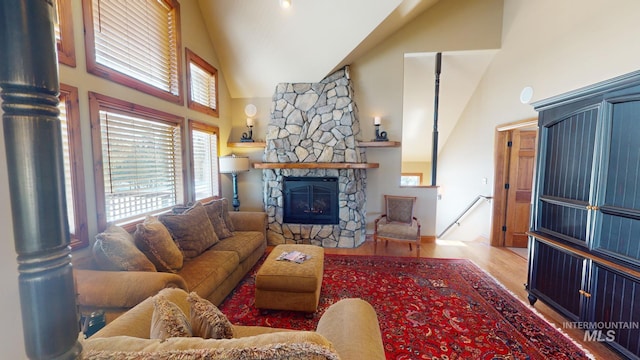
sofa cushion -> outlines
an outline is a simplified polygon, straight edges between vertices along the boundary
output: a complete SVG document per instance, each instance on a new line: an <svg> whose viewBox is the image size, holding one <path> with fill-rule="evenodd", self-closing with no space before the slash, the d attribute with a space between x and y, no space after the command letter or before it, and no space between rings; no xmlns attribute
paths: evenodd
<svg viewBox="0 0 640 360"><path fill-rule="evenodd" d="M227 251L219 251L207 250L196 258L186 262L178 274L185 279L189 289L206 298L211 291L221 284L226 278L238 268L239 264L239 258L235 252Z"/></svg>
<svg viewBox="0 0 640 360"><path fill-rule="evenodd" d="M175 304L160 296L154 297L154 308L151 321L150 338L163 340L174 337L188 337L192 336L192 331L190 323L181 309Z"/></svg>
<svg viewBox="0 0 640 360"><path fill-rule="evenodd" d="M203 204L205 208L216 233L220 239L224 239L233 235L234 228L232 223L228 214L228 201L225 197L220 199L216 199L204 204Z"/></svg>
<svg viewBox="0 0 640 360"><path fill-rule="evenodd" d="M198 202L192 207L181 214L164 214L159 216L159 220L166 226L174 240L177 243L186 259L191 259L196 257L204 251L219 241L207 214L202 204Z"/></svg>
<svg viewBox="0 0 640 360"><path fill-rule="evenodd" d="M158 271L176 272L183 267L183 255L171 236L166 227L155 217L147 216L143 223L137 224L136 230L134 234L134 240L136 245L155 266Z"/></svg>
<svg viewBox="0 0 640 360"><path fill-rule="evenodd" d="M137 248L131 235L125 230L119 226L111 225L102 233L97 234L92 250L95 262L99 269L109 271L156 271L154 264Z"/></svg>
<svg viewBox="0 0 640 360"><path fill-rule="evenodd" d="M200 297L194 291L188 295L187 300L190 304L190 320L194 336L205 338L220 339L227 338L225 339L233 338L233 326L224 314L213 304L207 300Z"/></svg>
<svg viewBox="0 0 640 360"><path fill-rule="evenodd" d="M241 263L246 259L258 248L264 243L264 235L262 232L254 231L236 231L233 236L222 240L210 249L216 251L233 251L237 253Z"/></svg>

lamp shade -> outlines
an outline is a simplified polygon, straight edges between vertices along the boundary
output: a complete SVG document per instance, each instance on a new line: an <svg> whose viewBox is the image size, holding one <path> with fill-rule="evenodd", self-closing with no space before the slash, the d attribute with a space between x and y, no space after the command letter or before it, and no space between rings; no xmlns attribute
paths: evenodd
<svg viewBox="0 0 640 360"><path fill-rule="evenodd" d="M249 171L250 165L249 158L247 157L231 155L232 156L219 157L219 169L220 173L235 173Z"/></svg>

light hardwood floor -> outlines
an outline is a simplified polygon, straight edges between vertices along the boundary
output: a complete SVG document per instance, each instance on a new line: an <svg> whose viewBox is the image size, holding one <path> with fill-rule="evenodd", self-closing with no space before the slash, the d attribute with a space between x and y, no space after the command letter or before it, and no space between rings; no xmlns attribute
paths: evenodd
<svg viewBox="0 0 640 360"><path fill-rule="evenodd" d="M435 243L422 243L420 257L445 258L464 258L469 259L493 276L516 296L528 304L526 291L524 285L527 280L527 262L525 258L518 254L505 248L492 247L486 242L481 240L472 242L466 242L446 240L439 240ZM562 322L570 321L538 300L534 307L545 318L570 336L598 359L623 359L600 342L583 342L584 331L572 329L562 329ZM415 245L410 252L407 243L396 243L390 242L386 247L383 243L378 243L376 255L389 256L416 256ZM358 248L352 249L334 249L326 248L325 253L335 254L374 255L374 245L372 240L368 240Z"/></svg>

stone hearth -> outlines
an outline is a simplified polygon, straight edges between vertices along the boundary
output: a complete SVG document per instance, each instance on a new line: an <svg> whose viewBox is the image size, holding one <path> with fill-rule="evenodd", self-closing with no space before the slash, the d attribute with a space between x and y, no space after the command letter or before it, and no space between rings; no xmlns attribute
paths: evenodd
<svg viewBox="0 0 640 360"><path fill-rule="evenodd" d="M309 243L326 247L340 247L351 248L360 245L365 239L366 214L365 209L366 169L315 168L312 164L323 164L366 163L365 151L358 147L356 138L360 133L360 129L356 105L353 100L353 91L347 67L334 73L318 83L282 83L277 86L272 102L270 123L267 128L266 146L262 161L269 164L280 163L285 164L298 163L308 165L303 168L268 168L263 170L264 202L269 221L268 240L270 245L289 243ZM288 176L338 177L339 225L320 225L283 223L283 178Z"/></svg>

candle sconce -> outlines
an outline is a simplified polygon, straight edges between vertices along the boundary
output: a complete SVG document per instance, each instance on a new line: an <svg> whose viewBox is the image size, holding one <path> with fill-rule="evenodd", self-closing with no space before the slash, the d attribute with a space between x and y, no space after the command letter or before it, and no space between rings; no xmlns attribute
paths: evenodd
<svg viewBox="0 0 640 360"><path fill-rule="evenodd" d="M246 122L246 124L248 128L248 132L243 133L240 141L243 142L254 142L253 138L252 137L252 129L254 125L254 121L253 117L257 114L257 110L256 106L252 104L248 104L245 108L245 113L247 117Z"/></svg>
<svg viewBox="0 0 640 360"><path fill-rule="evenodd" d="M387 134L387 132L385 131L380 132L380 124L376 124L375 127L375 137L374 141L388 141Z"/></svg>
<svg viewBox="0 0 640 360"><path fill-rule="evenodd" d="M374 141L388 141L387 135L387 131L380 131L381 120L380 117L376 116L375 118L374 116L375 135L375 139L372 140Z"/></svg>
<svg viewBox="0 0 640 360"><path fill-rule="evenodd" d="M241 140L241 142L254 142L254 140L252 138L252 125L248 125L248 132L244 132L242 135Z"/></svg>

